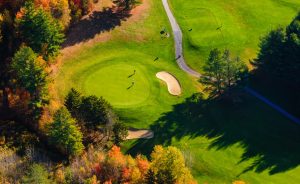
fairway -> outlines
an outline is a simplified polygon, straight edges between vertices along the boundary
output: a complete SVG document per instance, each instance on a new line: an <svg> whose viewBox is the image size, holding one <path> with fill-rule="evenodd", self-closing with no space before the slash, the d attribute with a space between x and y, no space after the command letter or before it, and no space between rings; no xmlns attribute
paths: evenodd
<svg viewBox="0 0 300 184"><path fill-rule="evenodd" d="M203 63L209 53L209 51L215 48L228 49L236 55L238 55L246 62L256 56L260 37L266 34L273 29L278 27L287 25L297 13L297 10L300 10L300 0L250 0L252 1L236 0L227 1L221 0L203 0L199 1L189 0L169 0L170 5L183 32L184 42L184 52L187 63L193 68L199 71L202 71Z"/></svg>
<svg viewBox="0 0 300 184"><path fill-rule="evenodd" d="M84 90L88 94L92 94L105 97L111 104L115 106L134 105L139 104L146 100L149 96L151 94L150 89L150 84L148 79L144 74L144 72L139 65L132 65L123 63L114 64L102 67L98 67L94 69L90 69L91 73L89 74L84 82Z"/></svg>

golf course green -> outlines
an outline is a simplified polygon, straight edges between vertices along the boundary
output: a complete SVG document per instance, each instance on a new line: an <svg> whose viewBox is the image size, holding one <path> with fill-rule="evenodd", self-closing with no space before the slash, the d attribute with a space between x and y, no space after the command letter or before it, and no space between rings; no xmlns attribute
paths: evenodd
<svg viewBox="0 0 300 184"><path fill-rule="evenodd" d="M86 79L84 85L84 90L88 94L95 94L99 96L104 96L111 103L116 106L125 105L131 105L143 103L150 96L151 92L150 84L148 78L145 76L143 71L140 67L123 63L118 63L118 64L101 67L96 66L98 69L89 74ZM115 93L110 92L114 91Z"/></svg>
<svg viewBox="0 0 300 184"><path fill-rule="evenodd" d="M275 111L253 97L247 96L245 102L240 105L226 107L217 101L197 101L195 93L202 92L202 87L198 81L181 70L177 65L174 54L174 44L169 23L160 0L144 0L142 6L147 5L140 12L129 19L107 33L111 36L105 41L98 42L91 46L81 46L79 51L62 58L62 63L53 79L53 86L58 92L56 99L62 104L66 93L73 87L85 94L91 95L102 96L111 103L121 120L129 126L134 128L153 129L155 138L147 140L134 140L126 141L122 146L123 151L132 154L142 153L147 155L156 144L176 146L182 150L185 156L187 165L191 168L193 175L199 183L231 183L237 180L242 180L248 183L255 183L296 184L300 179L299 157L300 150L297 146L298 127ZM243 58L246 62L256 54L260 37L280 24L284 26L296 15L296 11L300 4L299 0L234 0L230 1L212 0L169 0L172 9L183 31L185 60L190 66L198 71L202 70L203 62L212 48L228 48ZM182 88L182 94L178 96L173 96L168 93L166 84L154 76L161 71L167 71L177 78ZM162 37L160 33L164 28L171 34L169 38Z"/></svg>

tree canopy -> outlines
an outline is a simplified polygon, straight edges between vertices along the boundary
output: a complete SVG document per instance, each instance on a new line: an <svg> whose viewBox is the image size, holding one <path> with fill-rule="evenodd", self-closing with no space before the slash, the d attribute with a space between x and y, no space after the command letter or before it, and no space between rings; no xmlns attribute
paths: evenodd
<svg viewBox="0 0 300 184"><path fill-rule="evenodd" d="M63 107L60 109L54 114L53 121L49 126L49 134L50 142L54 145L61 149L61 150L69 155L77 155L81 154L84 148L82 141L83 136L79 128L76 124L75 120L71 117L71 115L65 107Z"/></svg>
<svg viewBox="0 0 300 184"><path fill-rule="evenodd" d="M47 90L48 79L47 81L48 74L45 70L46 65L44 60L36 55L30 47L23 46L15 54L12 61L11 67L15 74L16 81L17 87L24 89L30 93L30 108L33 112L35 117L40 117L40 110L42 106L48 103L48 88Z"/></svg>
<svg viewBox="0 0 300 184"><path fill-rule="evenodd" d="M294 84L296 86L300 84L300 80L298 76L300 69L300 11L294 19L285 29L281 27L271 31L271 32L261 39L259 55L254 59L253 64L259 69L264 71L271 75L278 77L284 80Z"/></svg>
<svg viewBox="0 0 300 184"><path fill-rule="evenodd" d="M206 89L213 95L219 94L219 95L235 86L246 77L248 70L246 65L241 61L239 57L232 58L229 50L225 50L223 53L218 49L213 49L205 63L204 70L204 76L199 80L208 87Z"/></svg>
<svg viewBox="0 0 300 184"><path fill-rule="evenodd" d="M148 180L151 181L155 181L155 183L159 183L172 184L176 183L181 184L189 184L196 183L193 179L193 178L188 168L186 167L184 158L181 152L175 147L169 146L171 147L164 148L161 146L155 146L153 151L151 154L151 164L150 169L152 173L153 174L148 174Z"/></svg>
<svg viewBox="0 0 300 184"><path fill-rule="evenodd" d="M41 8L36 8L32 2L27 2L24 7L23 11L23 15L21 15L18 22L19 26L20 33L23 39L26 43L29 46L36 52L40 54L47 60L52 57L56 56L58 53L60 48L60 44L64 41L64 36L62 32L63 28L58 23L52 16Z"/></svg>

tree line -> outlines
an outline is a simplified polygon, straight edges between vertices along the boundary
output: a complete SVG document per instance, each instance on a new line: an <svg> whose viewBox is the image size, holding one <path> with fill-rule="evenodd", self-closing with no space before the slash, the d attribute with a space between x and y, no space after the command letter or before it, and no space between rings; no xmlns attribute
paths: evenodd
<svg viewBox="0 0 300 184"><path fill-rule="evenodd" d="M107 152L97 148L91 147L83 154L74 158L68 166L57 166L56 168L52 168L43 163L34 162L33 164L30 164L30 157L25 160L18 157L12 150L0 148L0 164L0 182L6 184L10 183L35 184L110 184L114 183L151 184L194 184L196 183L185 163L185 160L180 150L174 147L169 147L155 146L149 159L142 155L138 155L134 157L129 155L125 155L121 152L120 147L114 146ZM8 154L15 159L10 159L6 157Z"/></svg>

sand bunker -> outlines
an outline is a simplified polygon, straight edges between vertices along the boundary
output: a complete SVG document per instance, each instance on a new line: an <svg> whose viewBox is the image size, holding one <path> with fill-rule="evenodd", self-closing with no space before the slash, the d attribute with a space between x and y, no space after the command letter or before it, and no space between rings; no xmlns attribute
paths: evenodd
<svg viewBox="0 0 300 184"><path fill-rule="evenodd" d="M142 138L145 139L149 139L154 137L154 133L150 130L128 130L128 135L126 139L128 140L131 139L138 139Z"/></svg>
<svg viewBox="0 0 300 184"><path fill-rule="evenodd" d="M177 96L181 94L181 87L178 81L174 76L167 72L163 71L162 72L158 72L156 75L156 77L164 81L165 82L166 82L168 89L169 93L173 95Z"/></svg>

